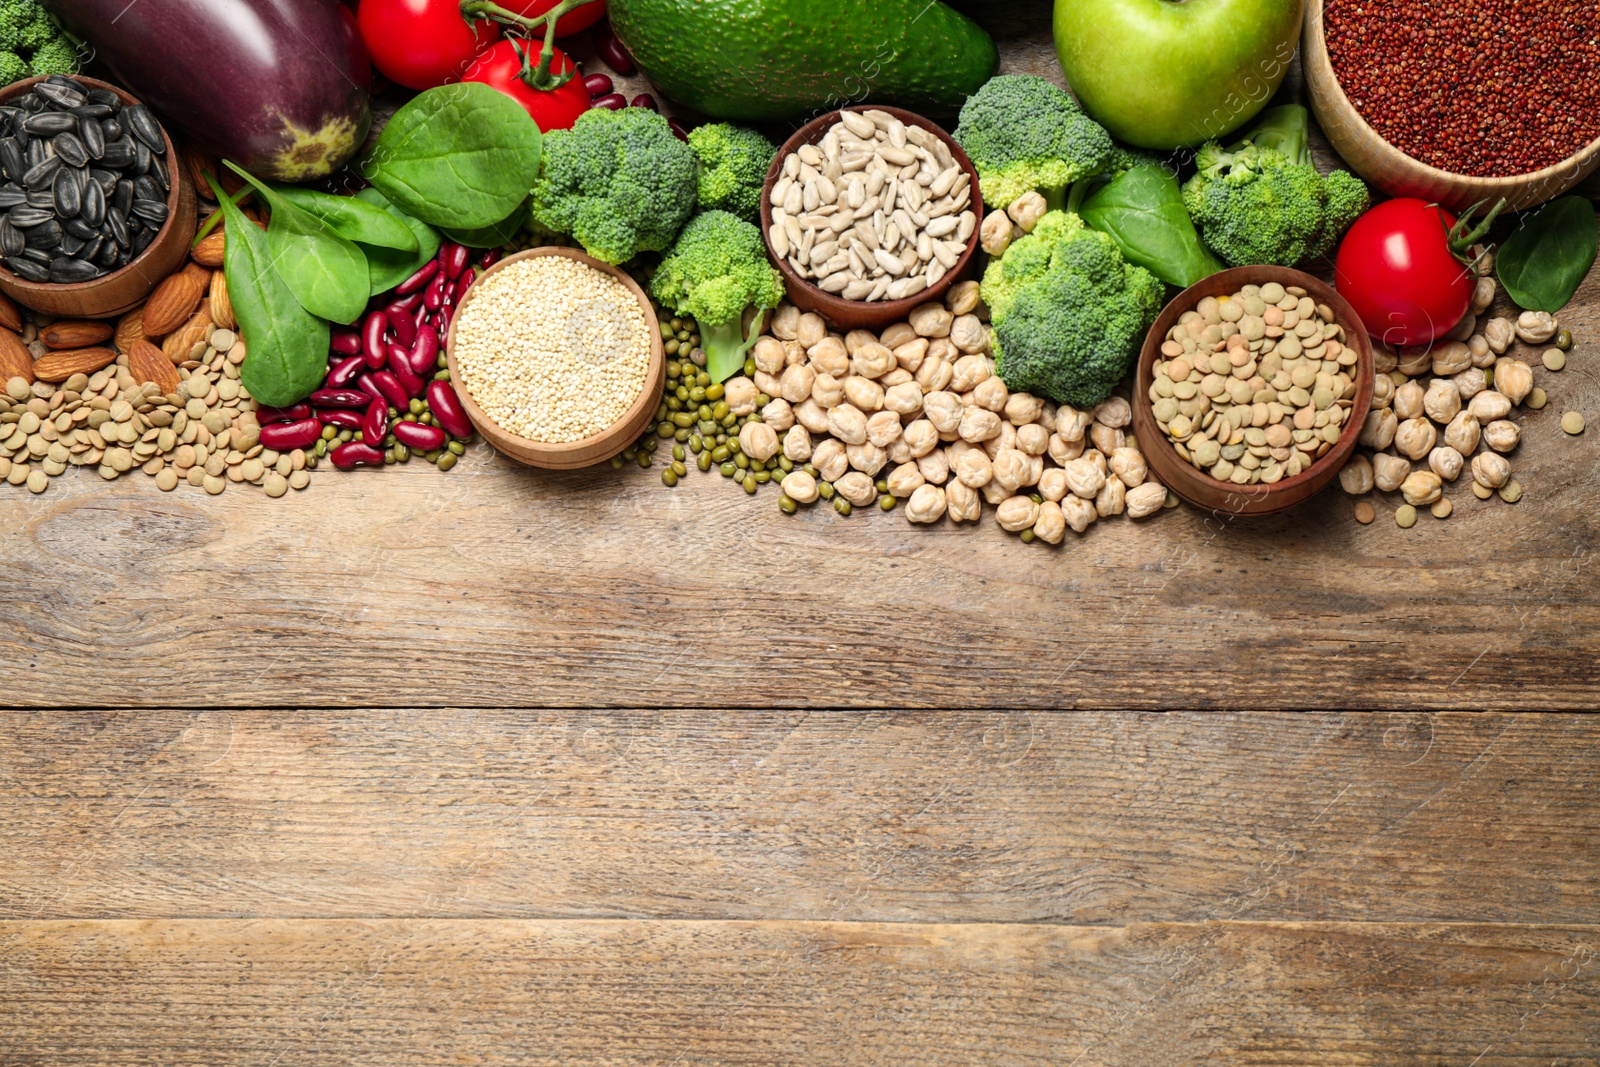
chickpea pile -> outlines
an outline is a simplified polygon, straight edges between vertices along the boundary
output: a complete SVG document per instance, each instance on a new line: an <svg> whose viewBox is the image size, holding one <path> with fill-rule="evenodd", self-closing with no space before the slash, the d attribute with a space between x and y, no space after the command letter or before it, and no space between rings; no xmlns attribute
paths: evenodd
<svg viewBox="0 0 1600 1067"><path fill-rule="evenodd" d="M1087 412L1008 390L996 373L977 282L953 285L944 303L927 303L880 333L831 331L821 317L785 303L777 309L740 375L724 383L718 401L726 406L711 460L700 459L707 441L693 417L677 420L671 436L687 429L701 470L720 462L722 473L753 493L763 481L780 482L779 507L790 515L822 499L846 516L859 507L902 508L912 523L977 522L988 502L999 525L1029 541L1062 542L1069 527L1080 534L1099 519L1125 513L1140 519L1169 505L1169 493L1150 478L1142 455L1130 433L1131 407L1117 396ZM680 375L698 370L691 361Z"/></svg>

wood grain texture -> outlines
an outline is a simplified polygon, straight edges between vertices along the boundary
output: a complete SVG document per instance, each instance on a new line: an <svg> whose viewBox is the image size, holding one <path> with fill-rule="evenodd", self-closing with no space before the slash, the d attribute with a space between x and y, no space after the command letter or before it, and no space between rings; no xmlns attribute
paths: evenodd
<svg viewBox="0 0 1600 1067"><path fill-rule="evenodd" d="M1600 914L1599 718L1552 716L874 714L443 711L0 714L0 918L306 916L554 917L1124 923L1152 920L1293 920L1585 922Z"/></svg>
<svg viewBox="0 0 1600 1067"><path fill-rule="evenodd" d="M1138 924L1116 929L1003 924L731 923L392 919L307 921L233 920L0 922L0 1059L32 1065L384 1064L831 1065L1331 1065L1527 1067L1592 1064L1600 1037L1600 926Z"/></svg>

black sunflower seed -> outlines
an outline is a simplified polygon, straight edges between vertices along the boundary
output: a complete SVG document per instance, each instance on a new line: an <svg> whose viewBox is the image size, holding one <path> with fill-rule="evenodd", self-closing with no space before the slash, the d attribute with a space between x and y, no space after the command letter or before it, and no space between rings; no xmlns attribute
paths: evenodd
<svg viewBox="0 0 1600 1067"><path fill-rule="evenodd" d="M33 282L42 283L51 281L50 272L48 267L30 259L19 256L5 258L5 264L14 274Z"/></svg>
<svg viewBox="0 0 1600 1067"><path fill-rule="evenodd" d="M91 261L96 261L101 254L107 242L105 238L97 234L85 242L79 254L80 258Z"/></svg>
<svg viewBox="0 0 1600 1067"><path fill-rule="evenodd" d="M61 168L56 174L52 188L54 209L58 218L71 218L78 215L82 206L83 194L76 171L70 168Z"/></svg>
<svg viewBox="0 0 1600 1067"><path fill-rule="evenodd" d="M18 99L17 106L29 114L36 114L45 110L47 103L35 94L30 93Z"/></svg>
<svg viewBox="0 0 1600 1067"><path fill-rule="evenodd" d="M146 228L134 236L132 251L134 255L142 254L153 241L157 233L156 229Z"/></svg>
<svg viewBox="0 0 1600 1067"><path fill-rule="evenodd" d="M111 269L123 264L129 259L131 259L131 255L124 258L123 252L114 241L108 240L104 241L99 253L95 258L95 262L104 268Z"/></svg>
<svg viewBox="0 0 1600 1067"><path fill-rule="evenodd" d="M119 140L107 142L101 161L106 167L119 170L130 167L135 162L135 154L134 141L131 135L125 133Z"/></svg>
<svg viewBox="0 0 1600 1067"><path fill-rule="evenodd" d="M28 169L24 151L15 137L0 140L0 171L10 182L20 182Z"/></svg>
<svg viewBox="0 0 1600 1067"><path fill-rule="evenodd" d="M63 234L58 250L63 256L78 256L84 247L86 242L69 234Z"/></svg>
<svg viewBox="0 0 1600 1067"><path fill-rule="evenodd" d="M72 167L79 167L86 166L89 160L89 155L82 139L74 133L64 133L56 136L53 142L55 147L56 155Z"/></svg>
<svg viewBox="0 0 1600 1067"><path fill-rule="evenodd" d="M125 213L119 208L112 205L108 210L106 223L116 244L124 248L131 247L131 238Z"/></svg>
<svg viewBox="0 0 1600 1067"><path fill-rule="evenodd" d="M26 192L25 203L28 207L54 211L54 200L52 188L54 178L51 182L41 189Z"/></svg>
<svg viewBox="0 0 1600 1067"><path fill-rule="evenodd" d="M163 201L165 197L158 184L149 174L135 178L133 184L135 200L148 200Z"/></svg>
<svg viewBox="0 0 1600 1067"><path fill-rule="evenodd" d="M23 230L40 225L53 220L53 213L48 209L44 209L26 206L13 209L8 216L12 223Z"/></svg>
<svg viewBox="0 0 1600 1067"><path fill-rule="evenodd" d="M26 246L25 238L10 221L9 217L0 217L0 253L7 257L13 257L21 254Z"/></svg>
<svg viewBox="0 0 1600 1067"><path fill-rule="evenodd" d="M0 211L8 211L12 208L20 206L26 203L27 193L19 187L12 185L0 186Z"/></svg>
<svg viewBox="0 0 1600 1067"><path fill-rule="evenodd" d="M81 138L85 149L89 158L98 160L104 156L106 142L101 125L97 122L84 122L81 132ZM58 154L60 149L58 145Z"/></svg>
<svg viewBox="0 0 1600 1067"><path fill-rule="evenodd" d="M102 89L92 89L86 94L86 98L89 103L107 107L113 115L122 109L123 104L121 98L113 91Z"/></svg>
<svg viewBox="0 0 1600 1067"><path fill-rule="evenodd" d="M95 264L74 258L64 257L51 262L48 272L49 280L55 283L67 284L92 280L100 275L101 271Z"/></svg>
<svg viewBox="0 0 1600 1067"><path fill-rule="evenodd" d="M34 249L51 250L59 247L65 234L63 229L59 223L52 219L43 224L23 229L28 249Z"/></svg>
<svg viewBox="0 0 1600 1067"><path fill-rule="evenodd" d="M116 187L108 199L110 204L119 210L125 220L130 214L134 197L134 189L132 181L127 179L122 179L117 182Z"/></svg>
<svg viewBox="0 0 1600 1067"><path fill-rule="evenodd" d="M140 104L125 109L125 119L134 135L154 153L160 155L165 153L165 141L158 123L147 106Z"/></svg>
<svg viewBox="0 0 1600 1067"><path fill-rule="evenodd" d="M125 131L122 124L113 119L108 119L99 123L103 136L104 143L109 144L121 139Z"/></svg>
<svg viewBox="0 0 1600 1067"><path fill-rule="evenodd" d="M68 219L63 222L63 228L67 233L84 240L88 240L101 235L96 225L90 225L80 214L80 217Z"/></svg>
<svg viewBox="0 0 1600 1067"><path fill-rule="evenodd" d="M147 174L150 168L153 155L142 141L134 140L135 156L132 166L128 168L128 172L137 175Z"/></svg>
<svg viewBox="0 0 1600 1067"><path fill-rule="evenodd" d="M42 112L30 116L24 120L24 129L29 133L36 136L50 137L65 132L75 132L79 127L79 118L71 113L55 112Z"/></svg>
<svg viewBox="0 0 1600 1067"><path fill-rule="evenodd" d="M32 166L25 174L22 182L25 187L31 190L46 188L53 179L56 172L62 165L62 160L58 157L50 156Z"/></svg>
<svg viewBox="0 0 1600 1067"><path fill-rule="evenodd" d="M70 110L84 105L87 101L86 94L79 89L48 80L35 86L34 92L61 108Z"/></svg>
<svg viewBox="0 0 1600 1067"><path fill-rule="evenodd" d="M48 141L37 139L31 139L23 146L25 150L25 158L29 169L33 168L52 156L53 148Z"/></svg>
<svg viewBox="0 0 1600 1067"><path fill-rule="evenodd" d="M171 190L170 176L165 159L161 157L156 157L153 162L150 173L155 178L163 197Z"/></svg>
<svg viewBox="0 0 1600 1067"><path fill-rule="evenodd" d="M119 176L114 172L98 168L90 168L90 176L93 181L101 186L103 192L109 195L114 190Z"/></svg>
<svg viewBox="0 0 1600 1067"><path fill-rule="evenodd" d="M111 117L113 113L110 107L100 104L89 103L74 109L73 113L79 116L80 120L92 120L96 123Z"/></svg>
<svg viewBox="0 0 1600 1067"><path fill-rule="evenodd" d="M107 204L102 188L96 181L88 181L83 189L82 202L79 214L82 221L89 227L99 227L105 218Z"/></svg>
<svg viewBox="0 0 1600 1067"><path fill-rule="evenodd" d="M132 212L150 226L158 229L165 223L170 211L164 201L149 199L136 199L133 204Z"/></svg>

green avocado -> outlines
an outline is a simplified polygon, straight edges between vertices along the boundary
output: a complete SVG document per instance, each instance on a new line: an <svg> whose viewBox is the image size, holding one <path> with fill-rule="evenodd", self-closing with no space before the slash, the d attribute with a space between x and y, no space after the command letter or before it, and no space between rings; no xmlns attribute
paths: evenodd
<svg viewBox="0 0 1600 1067"><path fill-rule="evenodd" d="M758 122L792 119L866 101L895 105L936 116L950 115L995 72L999 58L994 43L976 24L943 3L917 0L609 0L611 25L646 77L667 96L718 120Z"/></svg>

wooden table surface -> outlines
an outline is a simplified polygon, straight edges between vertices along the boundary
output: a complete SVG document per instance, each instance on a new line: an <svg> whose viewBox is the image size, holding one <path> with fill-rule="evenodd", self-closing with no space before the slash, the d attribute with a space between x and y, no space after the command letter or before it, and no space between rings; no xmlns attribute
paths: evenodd
<svg viewBox="0 0 1600 1067"><path fill-rule="evenodd" d="M752 500L713 475L667 492L654 471L529 472L475 444L458 467L319 474L304 494L158 492L150 478L68 474L42 496L0 491L0 1065L432 1064L785 1065L1310 1065L1567 1067L1600 1064L1600 720L1571 714L1599 701L1600 435L1564 436L1559 412L1576 408L1600 427L1599 274L1560 317L1580 341L1565 372L1536 372L1551 406L1528 416L1513 467L1528 491L1520 504L1480 503L1458 485L1449 521L1359 526L1337 489L1283 518L1239 523L1182 508L1141 523L1107 521L1058 548L1024 545L994 526L911 528L899 513L780 515L772 492ZM1024 2L995 21L1009 69L1055 74L1044 4Z"/></svg>

